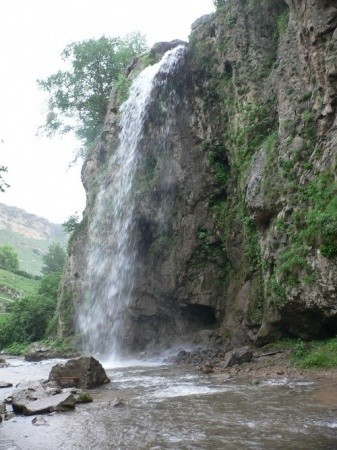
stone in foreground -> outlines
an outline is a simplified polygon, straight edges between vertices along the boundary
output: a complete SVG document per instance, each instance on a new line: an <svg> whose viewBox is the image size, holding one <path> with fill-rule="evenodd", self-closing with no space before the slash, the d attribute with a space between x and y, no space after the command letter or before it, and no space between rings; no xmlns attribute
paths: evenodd
<svg viewBox="0 0 337 450"><path fill-rule="evenodd" d="M27 415L32 415L37 414L48 413L56 411L67 411L75 408L76 401L73 395L68 393L62 393L60 394L54 395L46 397L31 401L27 399L21 403L13 401L12 406L15 413Z"/></svg>
<svg viewBox="0 0 337 450"><path fill-rule="evenodd" d="M45 381L39 380L41 381L32 382L25 384L23 388L15 390L11 396L11 400L13 411L18 414L31 415L36 414L47 413L57 411L67 411L75 408L76 401L73 395L69 392L61 393L51 388Z"/></svg>
<svg viewBox="0 0 337 450"><path fill-rule="evenodd" d="M97 387L109 383L110 379L108 378L104 369L100 363L94 357L81 357L69 360L66 364L58 364L53 367L49 375L49 381L55 381L61 386L67 387L72 386L84 389Z"/></svg>
<svg viewBox="0 0 337 450"><path fill-rule="evenodd" d="M13 384L8 382L0 381L0 388L8 388L13 386Z"/></svg>

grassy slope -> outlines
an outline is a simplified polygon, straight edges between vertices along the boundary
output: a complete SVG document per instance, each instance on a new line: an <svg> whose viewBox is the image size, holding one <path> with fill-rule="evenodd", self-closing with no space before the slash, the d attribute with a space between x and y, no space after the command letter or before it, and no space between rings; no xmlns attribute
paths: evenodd
<svg viewBox="0 0 337 450"><path fill-rule="evenodd" d="M6 286L17 291L21 291L24 295L31 294L35 292L38 286L39 281L25 278L8 271L0 269L0 290L2 286ZM0 292L0 312L9 302L9 301L13 300L12 296L8 293Z"/></svg>
<svg viewBox="0 0 337 450"><path fill-rule="evenodd" d="M41 268L43 264L42 255L46 253L49 247L52 242L58 242L62 245L65 245L64 239L55 239L54 241L48 240L38 240L29 238L8 230L2 229L0 232L0 245L11 245L17 253L20 261L20 270L23 270L34 275L41 275Z"/></svg>

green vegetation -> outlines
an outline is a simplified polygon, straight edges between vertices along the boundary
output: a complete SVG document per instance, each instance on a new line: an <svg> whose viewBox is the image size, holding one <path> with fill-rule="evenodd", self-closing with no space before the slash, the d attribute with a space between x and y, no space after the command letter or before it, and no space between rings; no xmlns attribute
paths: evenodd
<svg viewBox="0 0 337 450"><path fill-rule="evenodd" d="M20 269L26 272L37 276L41 274L41 270L43 263L42 257L48 250L50 242L47 238L45 240L35 239L16 233L9 229L0 229L0 242L6 245L10 245L18 255ZM65 244L65 235L60 233L60 235L54 235L51 239L61 244Z"/></svg>
<svg viewBox="0 0 337 450"><path fill-rule="evenodd" d="M38 281L18 275L12 272L0 269L0 288L2 304L2 309L6 314L0 314L0 348L9 347L11 352L20 352L26 348L26 345L34 341L44 339L50 332L54 325L58 291L65 258L65 252L59 244L51 244L49 250L44 256L44 264L43 271L45 275Z"/></svg>
<svg viewBox="0 0 337 450"><path fill-rule="evenodd" d="M286 5L284 9L283 9L278 17L276 24L278 37L285 33L286 29L287 31L289 20L289 16L290 10L288 6Z"/></svg>
<svg viewBox="0 0 337 450"><path fill-rule="evenodd" d="M297 341L293 351L292 358L293 362L300 368L326 368L337 367L337 337L330 339L322 341L313 341L306 343L300 340Z"/></svg>
<svg viewBox="0 0 337 450"><path fill-rule="evenodd" d="M215 239L214 235L208 231L204 229L199 229L197 233L198 246L196 248L192 256L192 263L195 268L200 268L204 267L209 264L216 263L216 261L219 265L224 267L227 263L225 249L223 246L223 242L219 239Z"/></svg>
<svg viewBox="0 0 337 450"><path fill-rule="evenodd" d="M19 268L19 261L17 253L16 253L12 247L8 245L3 245L5 246L0 246L0 267L4 269L12 271L14 270L18 270Z"/></svg>
<svg viewBox="0 0 337 450"><path fill-rule="evenodd" d="M292 363L296 366L304 369L327 368L337 367L337 337L321 340L304 341L301 339L287 338L268 344L265 348L272 350L281 350L289 352L289 357Z"/></svg>
<svg viewBox="0 0 337 450"><path fill-rule="evenodd" d="M272 131L274 123L273 119L270 115L270 112L266 105L255 103L249 103L238 108L237 113L238 115L237 126L228 133L228 137L231 143L238 151L237 156L238 160L238 164L240 164L255 152Z"/></svg>
<svg viewBox="0 0 337 450"><path fill-rule="evenodd" d="M56 299L60 281L61 273L50 273L43 278L39 284L36 292L18 299L7 307L7 314L1 317L0 340L0 347L3 348L8 345L13 344L25 344L44 338L47 327L53 316L56 308Z"/></svg>
<svg viewBox="0 0 337 450"><path fill-rule="evenodd" d="M43 257L44 266L42 268L42 273L45 275L56 272L61 272L63 268L65 261L65 257L66 255L64 250L59 243L55 243L50 245L47 253Z"/></svg>
<svg viewBox="0 0 337 450"><path fill-rule="evenodd" d="M301 192L304 198L309 204L309 205L303 217L305 227L300 234L300 237L310 245L314 245L319 248L323 256L330 258L337 256L337 184L334 175L329 173L322 173L302 188Z"/></svg>
<svg viewBox="0 0 337 450"><path fill-rule="evenodd" d="M325 257L329 259L337 257L337 185L334 174L327 172L314 176L311 180L294 190L290 197L294 204L294 209L287 219L278 219L274 224L276 228L283 236L287 236L287 246L277 254L275 264L275 275L269 281L268 288L274 302L283 302L286 297L286 290L292 288L300 283L311 284L315 281L315 277L306 259L310 252L318 250Z"/></svg>
<svg viewBox="0 0 337 450"><path fill-rule="evenodd" d="M71 68L66 71L60 71L43 80L38 80L38 86L49 94L49 109L45 124L42 128L47 135L61 134L73 131L78 139L82 141L87 151L99 135L105 118L110 92L115 83L121 89L121 96L125 95L125 83L121 78L132 58L146 51L145 37L138 33L132 33L123 38L109 38L104 36L96 40L92 39L69 44L64 50L61 56L64 61L68 63Z"/></svg>
<svg viewBox="0 0 337 450"><path fill-rule="evenodd" d="M9 288L20 292L24 295L29 295L35 292L38 284L37 280L24 277L3 269L0 269L0 290L2 286L10 287ZM11 295L7 295L2 291L0 295L7 298L12 299Z"/></svg>
<svg viewBox="0 0 337 450"><path fill-rule="evenodd" d="M0 344L2 348L12 342L21 343L32 342L40 339L43 337L49 321L53 315L56 305L54 300L41 294L36 295L27 296L17 300L7 308L9 313L6 317L6 321L3 325L0 332Z"/></svg>
<svg viewBox="0 0 337 450"><path fill-rule="evenodd" d="M64 229L67 234L71 234L78 228L80 221L78 214L74 214L70 216L69 217L62 225Z"/></svg>
<svg viewBox="0 0 337 450"><path fill-rule="evenodd" d="M292 246L286 248L278 254L278 264L276 267L276 272L279 276L280 281L285 282L289 286L293 286L298 284L301 270L307 267L307 264L305 258L302 253L303 253L303 247L300 246L296 247L290 247Z"/></svg>

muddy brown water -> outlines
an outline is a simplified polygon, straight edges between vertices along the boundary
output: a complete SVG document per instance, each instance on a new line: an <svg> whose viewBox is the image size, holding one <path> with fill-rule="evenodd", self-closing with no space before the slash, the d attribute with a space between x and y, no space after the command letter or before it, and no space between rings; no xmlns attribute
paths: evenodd
<svg viewBox="0 0 337 450"><path fill-rule="evenodd" d="M314 381L310 380L266 379L254 386L250 380L229 380L222 374L205 375L190 369L170 365L129 363L120 366L107 364L106 370L112 382L108 385L93 391L94 403L77 406L73 412L44 415L47 424L39 426L32 425L32 417L16 417L0 424L0 450L22 450L125 449L129 450L138 449L187 449L285 449L322 450L337 449L337 422L336 385L328 380ZM0 369L0 379L14 383L30 380L46 379L52 366L57 361L46 361L39 363L28 363L12 358L10 367ZM1 389L0 400L11 394L11 389ZM125 406L115 407L116 398L123 399Z"/></svg>

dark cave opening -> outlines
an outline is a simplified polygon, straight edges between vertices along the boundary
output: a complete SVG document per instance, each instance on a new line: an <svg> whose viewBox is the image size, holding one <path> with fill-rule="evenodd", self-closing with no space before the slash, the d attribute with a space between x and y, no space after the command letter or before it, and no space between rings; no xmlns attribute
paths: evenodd
<svg viewBox="0 0 337 450"><path fill-rule="evenodd" d="M190 330L196 330L204 328L210 327L217 324L217 321L214 308L210 306L197 304L189 304L181 308L181 313L184 320L187 324Z"/></svg>

